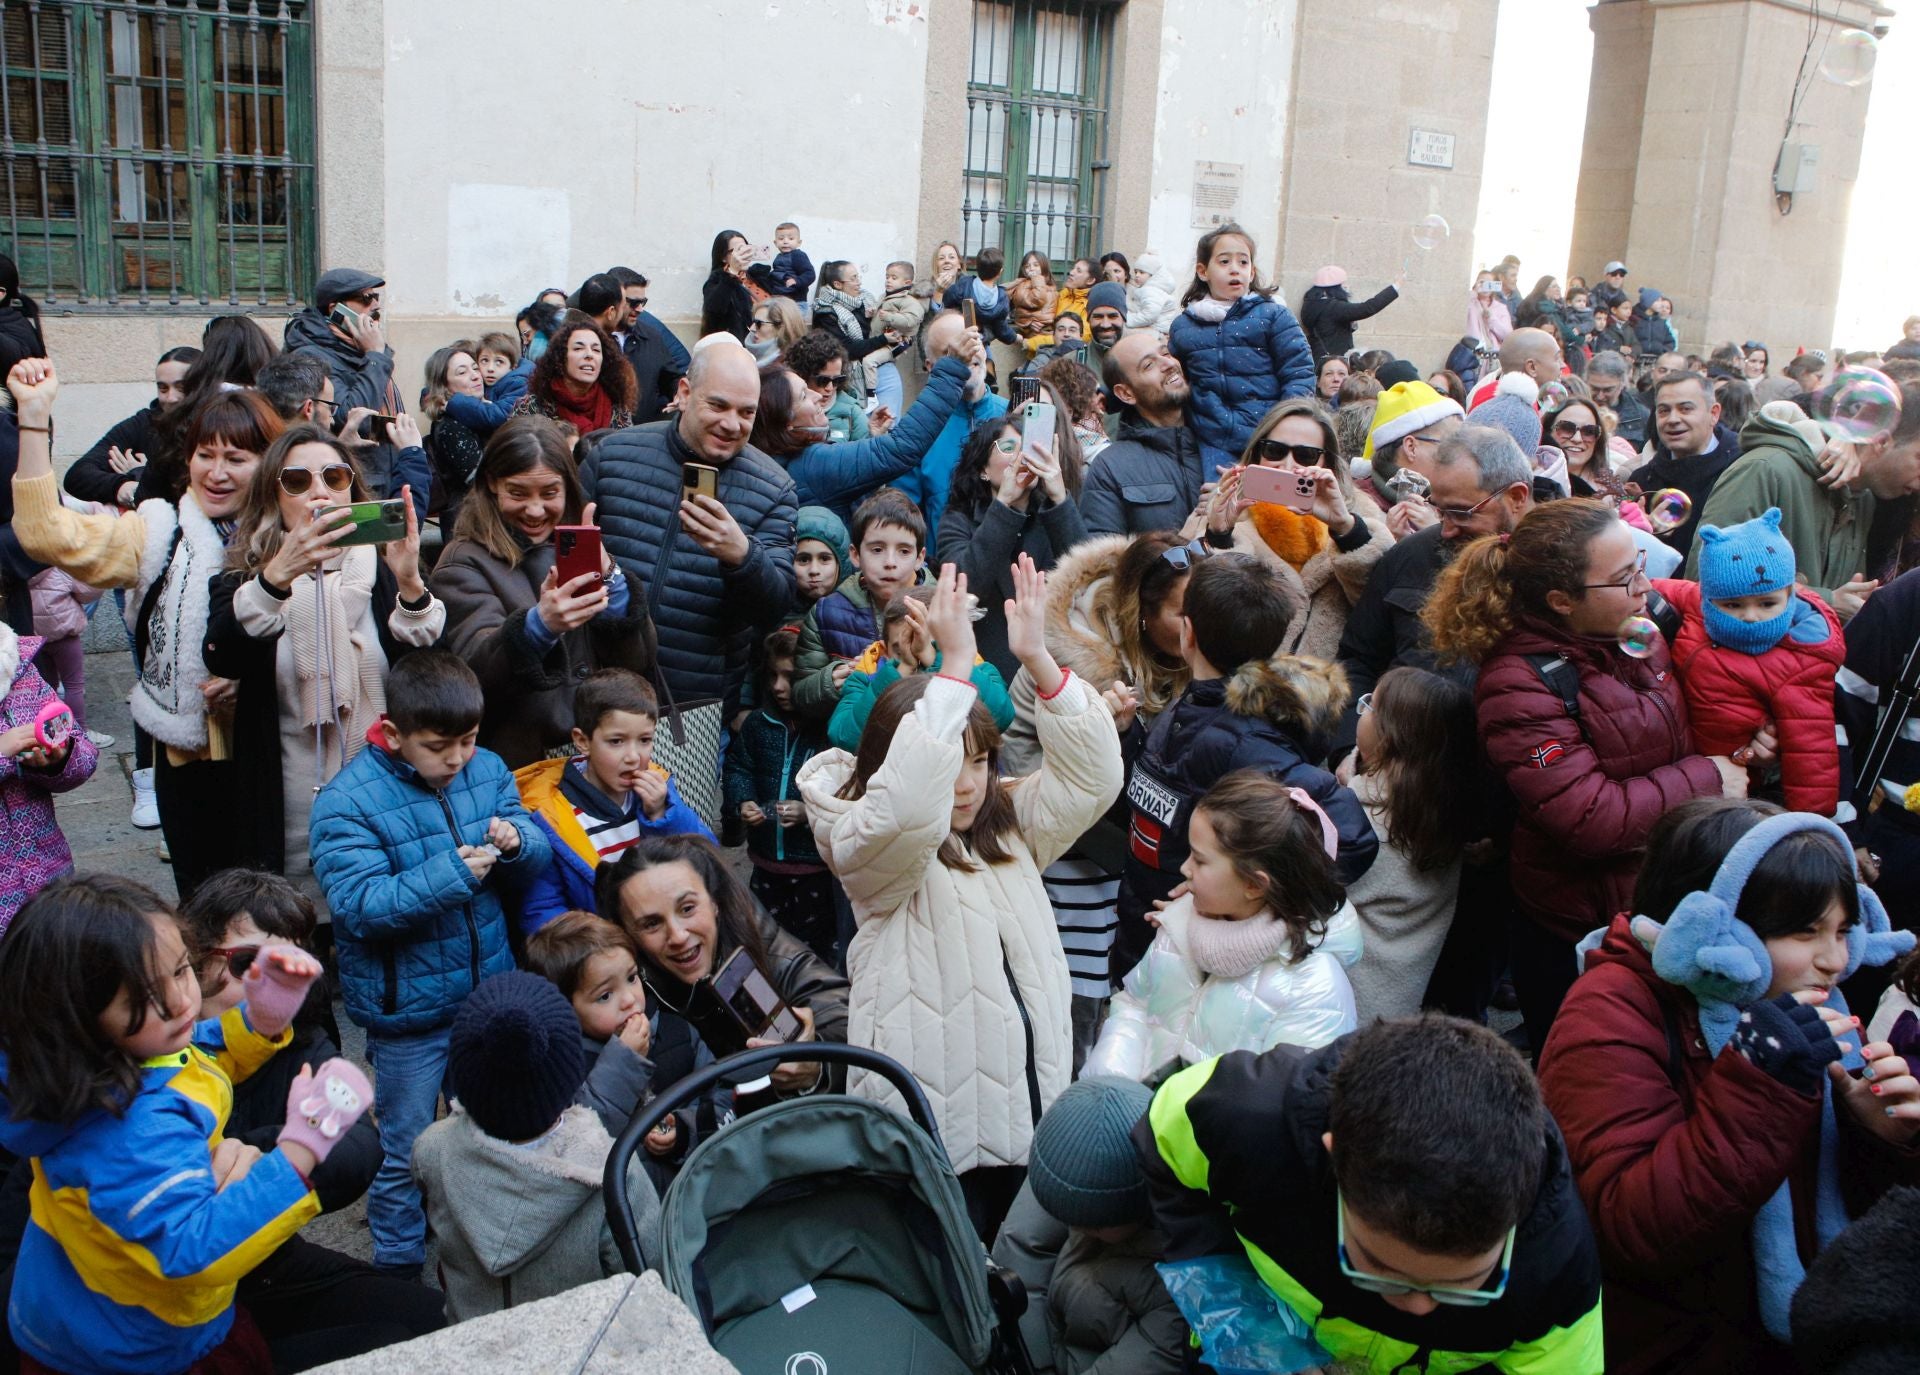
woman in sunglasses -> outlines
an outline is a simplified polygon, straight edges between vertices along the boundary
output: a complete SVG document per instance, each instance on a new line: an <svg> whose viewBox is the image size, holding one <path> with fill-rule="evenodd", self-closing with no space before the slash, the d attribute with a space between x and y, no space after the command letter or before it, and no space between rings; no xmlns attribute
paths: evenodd
<svg viewBox="0 0 1920 1375"><path fill-rule="evenodd" d="M385 711L384 678L390 663L411 649L438 643L446 620L446 608L428 591L419 568L419 524L406 488L401 491L405 536L381 545L342 542L354 527L340 508L371 500L349 449L318 426L294 425L270 446L255 469L222 572L214 577L204 642L208 668L239 685L229 751L242 766L245 796L225 799L217 824L247 837L239 851L251 865L293 877L316 894L307 853L309 811L315 794L365 745L366 731Z"/></svg>
<svg viewBox="0 0 1920 1375"><path fill-rule="evenodd" d="M167 499L144 501L136 510L117 515L78 514L61 506L51 463L50 422L60 383L49 359L26 359L7 377L21 432L11 528L27 555L99 588L133 588L138 609L132 626L138 675L129 702L133 719L156 740L153 768L135 773L136 818L143 800L154 798L181 896L188 896L204 876L241 860L240 837L227 827L198 823L235 811L243 773L224 752L237 684L209 670L200 653L209 616L209 576L218 572L261 454L281 434L283 422L261 394L249 388L213 392L186 417L180 436L186 463L171 465Z"/></svg>
<svg viewBox="0 0 1920 1375"><path fill-rule="evenodd" d="M1275 567L1292 592L1297 611L1281 646L1284 652L1335 660L1349 611L1362 594L1374 566L1393 544L1393 536L1377 503L1359 494L1342 456L1334 422L1318 400L1303 397L1286 400L1274 407L1256 428L1239 466L1223 471L1208 511L1206 538L1210 546L1250 552ZM1315 487L1310 508L1302 511L1273 501L1257 501L1246 494L1245 472L1255 466L1311 476Z"/></svg>
<svg viewBox="0 0 1920 1375"><path fill-rule="evenodd" d="M1573 497L1625 498L1625 487L1612 472L1607 457L1607 447L1612 437L1611 427L1597 405L1586 399L1572 397L1543 416L1543 442L1560 449L1565 457Z"/></svg>

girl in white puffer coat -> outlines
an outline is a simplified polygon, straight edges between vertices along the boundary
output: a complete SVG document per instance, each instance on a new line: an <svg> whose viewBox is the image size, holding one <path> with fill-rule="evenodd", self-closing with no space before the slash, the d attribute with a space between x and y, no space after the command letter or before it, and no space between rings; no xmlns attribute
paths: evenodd
<svg viewBox="0 0 1920 1375"><path fill-rule="evenodd" d="M836 749L811 758L796 776L820 852L847 892L858 926L848 949L849 1043L874 1047L907 1065L926 1091L977 1230L990 1241L1022 1180L1034 1123L1071 1080L1069 978L1065 955L1041 875L1107 810L1122 785L1121 751L1111 712L1097 688L1060 669L1045 643L1045 577L1023 553L1012 571L1016 597L1005 603L1008 643L1037 688L1038 772L1010 781L998 773L999 733L969 680L918 674L892 686L876 701L855 754ZM973 663L975 644L964 575L944 565L929 608L929 625L948 663ZM885 1080L855 1072L848 1091L899 1104Z"/></svg>
<svg viewBox="0 0 1920 1375"><path fill-rule="evenodd" d="M1082 1073L1149 1081L1169 1063L1191 1064L1235 1050L1264 1051L1282 1043L1317 1049L1356 1027L1355 1001L1345 970L1361 953L1360 926L1336 876L1332 860L1338 837L1332 823L1305 793L1252 770L1227 775L1197 804L1190 826L1191 854L1183 868L1189 891L1161 911L1155 942L1110 1002L1107 1021Z"/></svg>

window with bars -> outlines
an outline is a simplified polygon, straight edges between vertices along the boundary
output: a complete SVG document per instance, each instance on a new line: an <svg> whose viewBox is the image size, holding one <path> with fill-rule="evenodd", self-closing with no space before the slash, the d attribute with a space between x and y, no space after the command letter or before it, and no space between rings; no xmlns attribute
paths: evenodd
<svg viewBox="0 0 1920 1375"><path fill-rule="evenodd" d="M4 0L0 7L0 65L5 91L0 106L0 188L9 253L19 266L23 290L48 307L118 309L216 304L280 306L300 303L313 281L312 207L314 203L312 0Z"/></svg>
<svg viewBox="0 0 1920 1375"><path fill-rule="evenodd" d="M1061 272L1077 257L1094 255L1100 237L1110 81L1113 0L974 0L962 217L962 252L970 256L989 245L1001 245L1011 269L1028 250L1044 251Z"/></svg>

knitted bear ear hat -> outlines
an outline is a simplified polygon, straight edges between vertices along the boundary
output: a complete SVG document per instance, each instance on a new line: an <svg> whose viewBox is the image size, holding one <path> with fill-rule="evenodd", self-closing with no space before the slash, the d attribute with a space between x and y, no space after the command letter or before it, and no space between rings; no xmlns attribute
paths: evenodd
<svg viewBox="0 0 1920 1375"><path fill-rule="evenodd" d="M1788 813L1763 819L1737 841L1719 867L1707 891L1690 893L1679 903L1663 928L1646 917L1635 917L1634 928L1643 941L1652 936L1652 963L1659 978L1693 992L1701 1007L1702 1024L1715 1054L1731 1033L1739 1008L1763 996L1772 981L1771 960L1763 940L1736 915L1745 884L1766 854L1788 835L1809 831L1830 837L1854 869L1860 917L1848 933L1849 958L1843 977L1851 976L1863 963L1880 967L1914 947L1914 933L1893 930L1883 904L1872 889L1860 883L1852 843L1836 823L1809 813Z"/></svg>

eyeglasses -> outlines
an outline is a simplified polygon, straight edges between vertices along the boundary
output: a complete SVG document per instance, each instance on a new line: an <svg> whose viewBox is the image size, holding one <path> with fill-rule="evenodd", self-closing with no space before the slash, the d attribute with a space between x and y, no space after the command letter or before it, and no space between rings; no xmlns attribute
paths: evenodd
<svg viewBox="0 0 1920 1375"><path fill-rule="evenodd" d="M774 328L775 322L769 318L756 317L752 319L751 324L754 328Z"/></svg>
<svg viewBox="0 0 1920 1375"><path fill-rule="evenodd" d="M1502 1298L1507 1289L1517 1234L1517 1224L1509 1230L1500 1260L1488 1279L1489 1287L1471 1290L1447 1286L1433 1286L1388 1280L1353 1267L1347 1248L1344 1201L1336 1191L1338 1261L1341 1272L1356 1288L1386 1297L1397 1297L1416 1293L1425 1295L1438 1304L1457 1307L1483 1307Z"/></svg>
<svg viewBox="0 0 1920 1375"><path fill-rule="evenodd" d="M206 958L220 958L225 964L227 972L234 979L243 978L260 953L261 946L241 946L239 947L216 947L205 951Z"/></svg>
<svg viewBox="0 0 1920 1375"><path fill-rule="evenodd" d="M309 492L313 485L316 475L312 470L298 467L282 468L278 478L280 489L288 495L300 496ZM317 475L328 490L338 493L348 491L351 487L354 475L352 468L344 464L328 464Z"/></svg>
<svg viewBox="0 0 1920 1375"><path fill-rule="evenodd" d="M820 390L830 387L839 388L845 380L844 374L831 375L822 373L814 375L809 381L809 385L816 390Z"/></svg>
<svg viewBox="0 0 1920 1375"><path fill-rule="evenodd" d="M1457 524L1462 523L1470 519L1489 503L1501 494L1497 492L1488 495L1471 507L1463 508L1436 507L1438 515Z"/></svg>
<svg viewBox="0 0 1920 1375"><path fill-rule="evenodd" d="M1327 453L1324 447L1304 444L1289 444L1269 439L1263 441L1260 447L1260 454L1263 461L1278 462L1290 459L1300 467L1315 467L1323 465Z"/></svg>
<svg viewBox="0 0 1920 1375"><path fill-rule="evenodd" d="M1581 585L1587 589L1611 588L1625 590L1631 590L1635 583L1646 579L1647 554L1643 550L1637 556L1635 568L1624 581L1614 581L1595 583L1588 583Z"/></svg>
<svg viewBox="0 0 1920 1375"><path fill-rule="evenodd" d="M378 292L371 292L357 295L346 298L352 303L369 307L377 306L382 298Z"/></svg>
<svg viewBox="0 0 1920 1375"><path fill-rule="evenodd" d="M1012 454L1018 451L1021 441L1013 437L1001 437L995 441L995 449L1001 454Z"/></svg>
<svg viewBox="0 0 1920 1375"><path fill-rule="evenodd" d="M317 396L310 398L313 405L327 407L329 411L333 411L337 409L337 404L334 399Z"/></svg>
<svg viewBox="0 0 1920 1375"><path fill-rule="evenodd" d="M1159 557L1177 571L1186 572L1196 563L1210 557L1212 551L1202 538L1197 537L1182 545L1173 547L1162 551Z"/></svg>
<svg viewBox="0 0 1920 1375"><path fill-rule="evenodd" d="M1554 424L1553 433L1556 437L1592 439L1599 435L1599 426L1591 424L1579 424L1564 421Z"/></svg>
<svg viewBox="0 0 1920 1375"><path fill-rule="evenodd" d="M1364 716L1370 714L1373 706L1374 693L1368 692L1356 699L1355 706L1356 716Z"/></svg>

